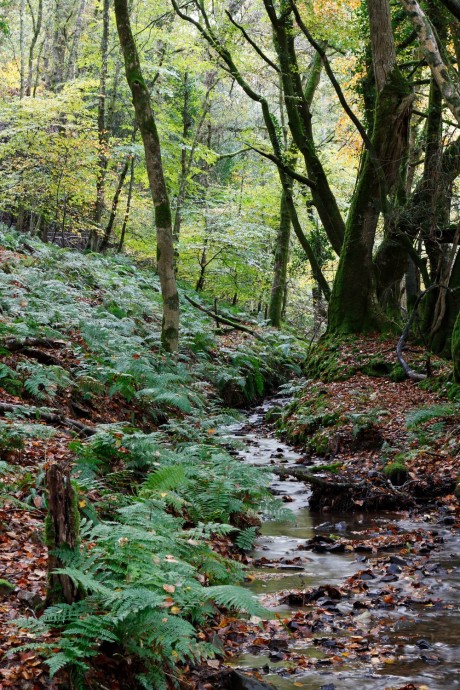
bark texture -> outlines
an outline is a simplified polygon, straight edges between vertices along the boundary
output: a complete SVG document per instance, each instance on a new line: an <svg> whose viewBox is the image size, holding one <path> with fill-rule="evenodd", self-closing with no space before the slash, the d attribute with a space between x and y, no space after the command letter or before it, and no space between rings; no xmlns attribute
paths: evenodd
<svg viewBox="0 0 460 690"><path fill-rule="evenodd" d="M78 546L79 536L79 514L76 495L71 483L69 469L64 470L54 463L47 471L46 478L48 493L48 513L45 526L46 534L46 544L48 548L48 588L46 601L47 605L51 605L62 602L71 604L78 599L78 589L71 579L66 575L54 573L56 569L64 567L60 557L54 552L64 549L74 550Z"/></svg>
<svg viewBox="0 0 460 690"><path fill-rule="evenodd" d="M442 58L433 28L429 20L416 0L400 0L402 5L408 14L411 21L418 36L425 59L440 90L447 105L458 122L460 123L460 86L458 79L454 79L450 73Z"/></svg>

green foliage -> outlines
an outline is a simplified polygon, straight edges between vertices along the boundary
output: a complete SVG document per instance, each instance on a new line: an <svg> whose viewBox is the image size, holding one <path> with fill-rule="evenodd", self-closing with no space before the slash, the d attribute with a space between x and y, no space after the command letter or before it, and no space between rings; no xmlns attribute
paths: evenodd
<svg viewBox="0 0 460 690"><path fill-rule="evenodd" d="M443 404L441 405L430 406L410 411L406 416L406 424L407 428L412 430L433 419L449 417L456 415L459 411L457 406L450 404Z"/></svg>
<svg viewBox="0 0 460 690"><path fill-rule="evenodd" d="M17 394L22 387L22 383L20 378L16 371L4 363L0 363L0 383L3 388L8 392L13 394Z"/></svg>
<svg viewBox="0 0 460 690"><path fill-rule="evenodd" d="M0 371L10 386L19 385L42 404L68 405L69 396L90 411L111 404L109 420L115 410L132 410L132 416L124 422L97 425L95 435L69 443L74 459L73 476L84 524L79 553L59 552L63 571L77 583L84 598L71 606L61 605L47 608L40 619L23 622L34 634L54 630L59 642L38 644L54 675L64 667L72 669L72 682L85 688L85 674L102 646L133 660L132 668L140 687L162 688L178 661L197 660L214 652L196 639L196 630L219 606L259 615L262 609L246 591L235 587L243 578L242 566L215 553L210 546L216 535L232 537L240 548L250 549L257 533L254 527L240 530L238 526L256 523L258 514L292 516L269 491L270 474L241 462L225 450L228 443L225 426L235 421L236 412L223 409L220 395L228 382L240 392L239 404L259 397L298 370L303 351L294 337L271 333L263 343L251 340L235 349L215 347L214 337L202 338L213 326L212 320L188 307L184 307L182 346L177 358L165 357L159 348L161 305L158 280L149 268L141 269L124 257L85 256L44 245L28 236L34 255L30 260L20 251L25 249L20 235L0 231L0 242L7 242L17 253L8 258L12 273L0 271L1 307L0 337L53 337L68 342L69 369L41 364L22 358ZM28 438L50 433L46 425L20 420L20 412L0 425L0 443L21 449ZM12 478L33 496L42 489L43 474L26 474ZM10 481L10 467L5 465L6 481Z"/></svg>
<svg viewBox="0 0 460 690"><path fill-rule="evenodd" d="M25 391L30 395L41 401L48 401L56 397L59 391L69 388L72 384L71 378L65 369L59 366L53 365L46 366L35 362L23 362L17 365L16 371L24 375L23 383Z"/></svg>
<svg viewBox="0 0 460 690"><path fill-rule="evenodd" d="M253 548L255 540L257 536L257 531L256 527L252 526L247 528L239 533L236 538L235 543L237 546L243 550L250 550Z"/></svg>
<svg viewBox="0 0 460 690"><path fill-rule="evenodd" d="M84 673L103 643L115 646L123 654L134 658L139 681L147 688L166 688L166 675L175 674L174 666L177 661L196 661L213 655L215 650L211 646L197 641L195 625L206 620L215 605L253 615L267 614L248 591L232 585L215 585L207 587L202 584L203 578L209 576L203 566L207 563L218 563L219 559L207 544L208 528L199 525L192 530L184 529L182 521L165 513L157 500L134 503L118 512L118 522L104 523L91 527L87 525L82 528L83 547L73 555L63 554L67 561L66 567L58 571L66 574L88 594L83 600L70 606L65 604L49 607L39 620L25 619L18 621L18 625L29 628L34 634L60 630L60 641L56 644L40 643L26 646L39 649L46 657L52 676L65 666ZM223 572L226 559L221 559Z"/></svg>

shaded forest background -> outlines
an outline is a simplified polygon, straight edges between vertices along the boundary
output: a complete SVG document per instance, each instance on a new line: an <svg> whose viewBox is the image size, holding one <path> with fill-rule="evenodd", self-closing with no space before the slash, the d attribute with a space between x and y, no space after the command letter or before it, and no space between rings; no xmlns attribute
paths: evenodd
<svg viewBox="0 0 460 690"><path fill-rule="evenodd" d="M355 332L398 326L422 290L431 289L422 304L421 325L427 343L437 352L450 355L452 330L458 310L457 288L459 283L457 178L459 170L457 71L459 6L455 2L391 3L382 0L272 5L267 2L205 5L133 2L128 11L145 87L153 106L172 213L171 228L178 279L217 299L246 306L278 326L283 319L302 331L324 330L328 306L330 331ZM48 241L94 251L129 251L155 263L156 249L153 213L141 128L135 118L114 11L109 0L22 0L3 3L1 122L2 129L0 199L3 222Z"/></svg>

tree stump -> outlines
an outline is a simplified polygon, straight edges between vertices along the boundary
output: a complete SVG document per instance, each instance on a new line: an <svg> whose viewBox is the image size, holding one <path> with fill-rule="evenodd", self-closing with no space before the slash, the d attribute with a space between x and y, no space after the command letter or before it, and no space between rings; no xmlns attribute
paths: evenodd
<svg viewBox="0 0 460 690"><path fill-rule="evenodd" d="M45 524L45 535L48 552L48 587L46 601L46 605L51 605L63 602L70 604L76 601L79 597L78 589L69 576L56 573L55 570L64 566L58 552L63 549L74 550L79 544L79 525L80 521L76 494L71 484L69 469L63 469L54 463L47 471L46 478L48 493L48 513Z"/></svg>

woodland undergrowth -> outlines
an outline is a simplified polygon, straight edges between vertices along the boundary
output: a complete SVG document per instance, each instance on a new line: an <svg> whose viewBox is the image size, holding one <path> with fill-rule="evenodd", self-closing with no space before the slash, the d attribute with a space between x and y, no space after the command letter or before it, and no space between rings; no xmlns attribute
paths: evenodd
<svg viewBox="0 0 460 690"><path fill-rule="evenodd" d="M242 553L252 545L260 515L282 513L281 504L268 492L269 474L243 464L232 455L224 427L239 417L234 408L258 400L291 375L299 374L304 347L292 336L275 333L247 315L237 314L263 337L257 340L238 332L214 333L215 322L182 299L181 349L177 357L166 356L160 349L161 303L158 280L150 266L141 268L127 257L105 257L62 250L4 229L0 231L0 379L2 406L0 421L1 489L2 506L0 530L3 552L22 544L12 525L28 525L40 555L34 562L38 578L30 573L36 597L22 597L23 606L14 606L24 585L18 566L26 567L27 554L11 556L2 590L12 603L14 633L10 624L0 649L4 652L3 687L91 687L103 678L112 677L112 687L176 688L185 665L213 656L217 649L199 637L200 626L221 608L247 615L261 615L261 606L238 584L243 580ZM70 469L74 495L78 505L78 548L57 553L64 574L71 578L79 594L75 603L45 606L46 540L43 527L47 512L46 471L54 463ZM24 675L24 659L29 659L28 672Z"/></svg>

